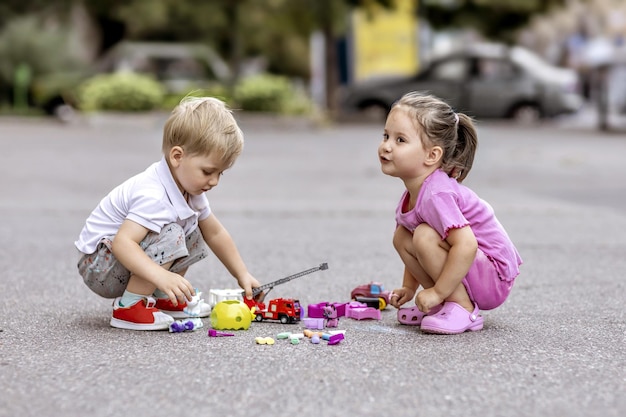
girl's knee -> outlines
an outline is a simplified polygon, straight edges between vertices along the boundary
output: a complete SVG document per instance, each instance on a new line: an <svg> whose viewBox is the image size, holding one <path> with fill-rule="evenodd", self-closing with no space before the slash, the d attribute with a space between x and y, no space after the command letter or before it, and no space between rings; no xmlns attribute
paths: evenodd
<svg viewBox="0 0 626 417"><path fill-rule="evenodd" d="M407 243L411 243L412 236L410 232L406 228L402 227L398 227L394 233L393 240L393 245L396 250L399 251L406 247Z"/></svg>
<svg viewBox="0 0 626 417"><path fill-rule="evenodd" d="M438 232L427 224L422 222L414 231L412 241L414 246L418 251L422 249L429 249L435 246L439 246L442 240Z"/></svg>

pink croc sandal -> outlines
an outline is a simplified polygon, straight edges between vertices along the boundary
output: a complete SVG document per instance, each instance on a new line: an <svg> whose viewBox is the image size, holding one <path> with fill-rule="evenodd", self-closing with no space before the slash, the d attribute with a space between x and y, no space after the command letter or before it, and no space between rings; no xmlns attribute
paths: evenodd
<svg viewBox="0 0 626 417"><path fill-rule="evenodd" d="M421 330L426 333L447 334L458 334L467 331L477 331L483 329L483 318L479 313L478 307L474 304L474 310L471 314L464 308L458 304L453 302L445 302L442 309L436 314L424 317L421 324Z"/></svg>
<svg viewBox="0 0 626 417"><path fill-rule="evenodd" d="M421 325L423 319L427 314L420 311L417 306L414 306L409 308L402 308L398 309L397 314L397 318L400 323L405 325L416 326ZM440 306L433 307L429 312L430 315L435 314L441 310L442 305L438 305Z"/></svg>

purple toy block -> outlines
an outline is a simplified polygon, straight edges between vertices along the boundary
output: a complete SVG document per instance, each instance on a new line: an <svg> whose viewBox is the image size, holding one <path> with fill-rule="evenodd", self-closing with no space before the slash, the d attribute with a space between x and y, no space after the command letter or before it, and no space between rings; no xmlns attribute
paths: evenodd
<svg viewBox="0 0 626 417"><path fill-rule="evenodd" d="M310 318L304 318L303 320L304 326L308 329L317 329L319 330L324 329L324 318L314 318L308 317Z"/></svg>
<svg viewBox="0 0 626 417"><path fill-rule="evenodd" d="M345 339L344 335L342 333L338 333L331 336L330 337L328 340L328 345L334 345L338 344L343 340Z"/></svg>

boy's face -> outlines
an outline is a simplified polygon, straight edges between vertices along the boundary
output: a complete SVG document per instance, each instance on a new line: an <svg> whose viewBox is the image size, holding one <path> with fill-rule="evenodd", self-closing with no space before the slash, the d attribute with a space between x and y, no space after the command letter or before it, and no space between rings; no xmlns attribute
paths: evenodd
<svg viewBox="0 0 626 417"><path fill-rule="evenodd" d="M172 174L177 184L183 193L187 193L191 195L199 195L217 186L220 178L223 173L228 167L224 161L214 153L207 155L189 155L180 147L174 146L169 154L169 160Z"/></svg>

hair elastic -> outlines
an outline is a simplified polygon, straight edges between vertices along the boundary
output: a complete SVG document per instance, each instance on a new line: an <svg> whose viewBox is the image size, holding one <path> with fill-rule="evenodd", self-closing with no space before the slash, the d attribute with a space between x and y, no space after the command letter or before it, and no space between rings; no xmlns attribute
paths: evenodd
<svg viewBox="0 0 626 417"><path fill-rule="evenodd" d="M459 117L457 113L455 111L454 115L455 119L455 125L458 125L459 121Z"/></svg>

